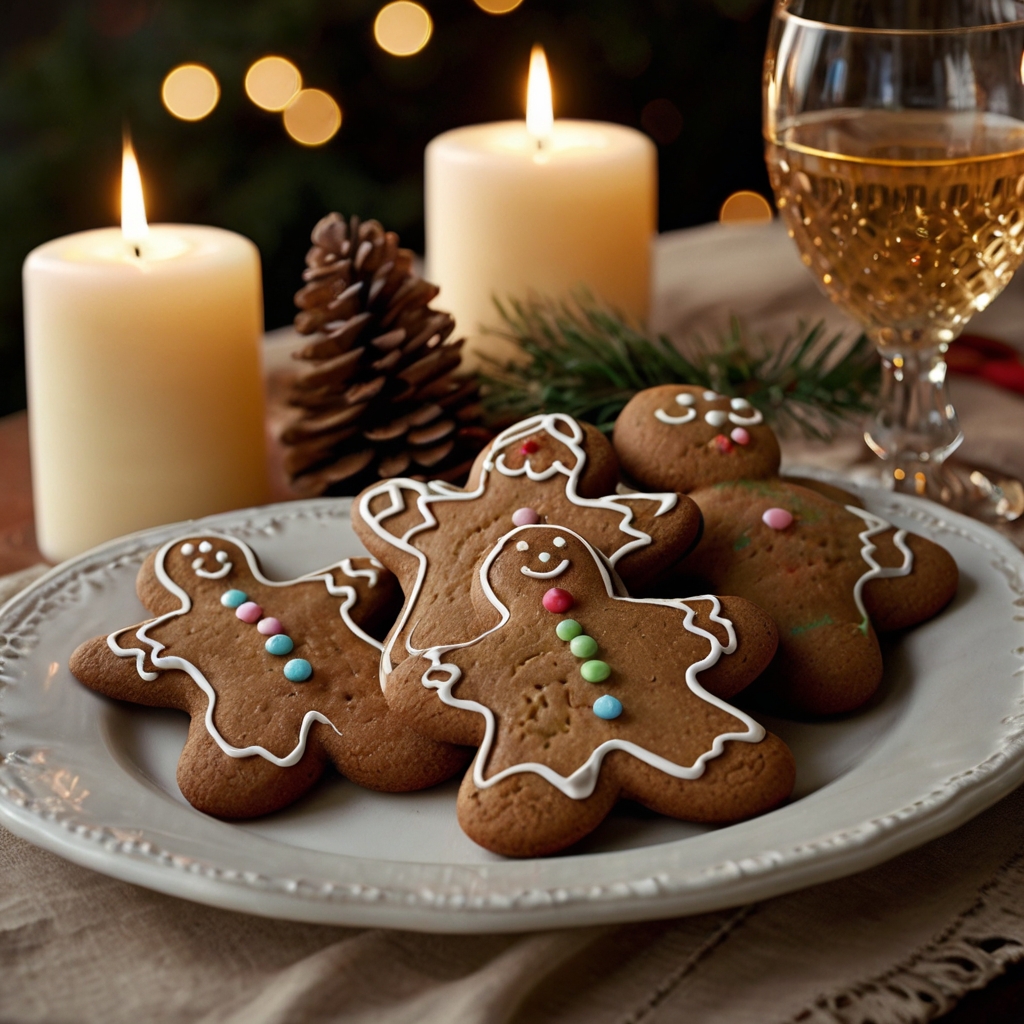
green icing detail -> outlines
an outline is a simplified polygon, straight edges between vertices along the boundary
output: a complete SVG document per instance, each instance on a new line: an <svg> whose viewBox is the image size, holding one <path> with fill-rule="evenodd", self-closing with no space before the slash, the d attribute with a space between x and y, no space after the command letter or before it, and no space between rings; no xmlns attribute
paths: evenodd
<svg viewBox="0 0 1024 1024"><path fill-rule="evenodd" d="M555 629L557 637L564 641L572 641L583 633L583 628L576 620L570 619L560 620Z"/></svg>
<svg viewBox="0 0 1024 1024"><path fill-rule="evenodd" d="M865 615L858 627L858 629L863 635L868 636L869 622L867 615L866 617Z"/></svg>
<svg viewBox="0 0 1024 1024"><path fill-rule="evenodd" d="M809 631L829 625L834 624L834 621L830 615L826 614L820 619L804 625L792 627L790 631L791 635L798 636Z"/></svg>
<svg viewBox="0 0 1024 1024"><path fill-rule="evenodd" d="M739 552L751 544L751 538L746 531L737 538L733 545L733 550Z"/></svg>

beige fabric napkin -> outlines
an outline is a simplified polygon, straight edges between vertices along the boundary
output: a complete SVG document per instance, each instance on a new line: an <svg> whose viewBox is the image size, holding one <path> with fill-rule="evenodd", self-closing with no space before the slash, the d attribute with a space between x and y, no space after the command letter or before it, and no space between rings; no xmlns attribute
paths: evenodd
<svg viewBox="0 0 1024 1024"><path fill-rule="evenodd" d="M6 1024L115 1024L201 1022L224 1024L663 1024L782 1024L893 1024L929 1020L1024 956L1024 795L1022 789L952 834L863 874L751 906L666 922L510 936L447 936L302 925L217 910L151 892L80 868L0 830L0 1019ZM721 324L728 311L740 312L754 328L774 333L791 328L797 310L828 313L778 229L734 229L712 258L693 259L707 238L728 229L714 227L670 236L660 243L658 326L679 333ZM980 384L964 381L957 395L972 442L988 460L1024 473L1021 437L1024 402ZM993 305L991 333L1010 341L1024 341L1024 288ZM789 460L848 465L860 456L854 439L824 450L805 445L789 448ZM40 572L30 570L0 581L0 604Z"/></svg>

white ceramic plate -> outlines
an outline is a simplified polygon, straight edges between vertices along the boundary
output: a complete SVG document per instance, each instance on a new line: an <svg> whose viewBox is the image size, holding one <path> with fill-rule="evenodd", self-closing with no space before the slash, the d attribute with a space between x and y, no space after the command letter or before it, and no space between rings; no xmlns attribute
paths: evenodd
<svg viewBox="0 0 1024 1024"><path fill-rule="evenodd" d="M880 492L865 492L869 509L941 542L955 555L962 573L959 597L943 615L888 645L884 687L871 706L843 720L814 724L765 721L791 745L798 762L797 794L791 804L755 820L717 829L686 825L622 804L596 833L566 855L542 860L506 861L477 847L460 833L455 814L456 781L419 795L371 794L334 775L294 807L259 821L231 825L199 814L184 802L175 783L175 765L186 734L186 717L176 712L129 707L101 698L80 686L66 670L68 655L81 640L145 618L133 587L144 554L184 530L168 526L120 539L55 569L0 610L0 821L16 833L80 864L173 895L254 913L309 921L460 932L517 930L674 916L760 899L867 868L953 828L988 806L1024 779L1024 667L1024 554L987 528L928 503ZM291 577L361 551L349 524L349 501L320 499L212 517L198 527L228 531L253 544L270 576Z"/></svg>

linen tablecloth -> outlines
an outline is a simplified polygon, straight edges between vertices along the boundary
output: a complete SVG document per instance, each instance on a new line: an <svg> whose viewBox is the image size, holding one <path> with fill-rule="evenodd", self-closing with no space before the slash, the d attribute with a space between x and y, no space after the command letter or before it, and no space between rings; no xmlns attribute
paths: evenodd
<svg viewBox="0 0 1024 1024"><path fill-rule="evenodd" d="M0 1020L7 1024L230 1022L234 1024L413 1024L618 1024L800 1022L904 1022L929 1020L1024 956L1024 790L1019 790L959 830L868 872L754 905L673 921L506 936L448 936L303 925L223 911L164 896L79 868L0 830ZM666 237L659 242L657 326L675 333L714 328L732 311L775 336L792 328L797 315L838 317L816 291L777 225L758 229L703 228ZM982 383L957 380L955 393L968 435L966 454L1008 472L1024 473L1024 401ZM1004 296L976 321L975 329L1017 343L1024 341L1024 286ZM788 445L787 460L835 465L856 462L860 447L853 437L828 448ZM0 580L0 604L39 573L30 571Z"/></svg>

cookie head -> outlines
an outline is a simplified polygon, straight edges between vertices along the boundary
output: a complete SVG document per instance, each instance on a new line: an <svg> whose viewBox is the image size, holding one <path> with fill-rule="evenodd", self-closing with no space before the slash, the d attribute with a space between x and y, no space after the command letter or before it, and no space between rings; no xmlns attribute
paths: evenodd
<svg viewBox="0 0 1024 1024"><path fill-rule="evenodd" d="M764 424L763 415L744 398L730 398L698 386L665 385L641 391L626 405L615 424L614 447L625 472L642 485L684 492L728 481L771 477L777 473L780 461L779 445L771 428Z"/></svg>
<svg viewBox="0 0 1024 1024"><path fill-rule="evenodd" d="M564 414L540 414L515 424L499 434L477 458L467 486L470 491L476 486L484 469L497 469L503 476L520 477L537 482L552 479L559 475L568 476L579 470L578 493L585 497L599 496L614 490L618 480L618 465L612 446L601 432L590 424L581 423Z"/></svg>
<svg viewBox="0 0 1024 1024"><path fill-rule="evenodd" d="M611 576L601 556L577 534L564 528L542 525L525 525L512 531L500 542L482 567L481 580L485 591L490 590L496 600L514 615L527 610L546 618L546 613L562 614L597 597L605 598L613 592Z"/></svg>

